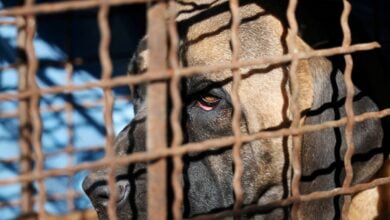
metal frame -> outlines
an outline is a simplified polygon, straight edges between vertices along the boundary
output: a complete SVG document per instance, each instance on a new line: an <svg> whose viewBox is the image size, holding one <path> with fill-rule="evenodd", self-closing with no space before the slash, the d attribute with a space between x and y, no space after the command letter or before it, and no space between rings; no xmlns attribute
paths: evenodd
<svg viewBox="0 0 390 220"><path fill-rule="evenodd" d="M27 58L9 66L0 67L0 69L17 68L19 75L19 89L17 93L0 93L0 101L15 100L19 102L18 112L1 113L0 118L19 117L21 128L20 142L22 155L18 158L12 158L2 162L11 162L21 159L21 172L18 177L0 180L0 185L22 183L22 197L20 201L11 201L10 205L20 205L24 213L31 212L35 201L38 205L39 219L45 219L47 214L44 208L46 197L43 180L49 176L67 175L71 176L74 172L106 166L111 168L108 181L111 192L115 192L115 178L113 168L118 165L149 161L148 174L150 179L159 179L156 185L152 180L148 186L148 201L149 219L166 219L166 204L165 185L160 183L166 178L165 157L172 157L174 164L172 180L174 190L173 219L181 219L181 211L183 196L180 179L183 167L181 156L191 152L201 152L233 145L233 159L235 166L233 181L236 201L232 210L198 217L202 218L220 218L228 216L236 216L250 211L268 209L274 207L293 205L292 214L293 219L298 219L297 212L300 202L343 195L346 201L342 210L342 216L346 220L351 198L351 194L377 186L390 183L390 177L376 179L370 182L350 186L353 174L351 159L354 151L353 132L354 123L372 119L390 116L390 109L358 115L354 114L352 104L354 94L351 76L353 64L351 54L356 51L363 51L381 47L375 42L351 45L351 35L347 21L352 7L347 0L343 0L344 8L340 21L344 37L343 44L339 47L311 51L307 53L298 52L295 42L297 38L298 28L295 16L297 0L290 0L287 12L288 23L291 28L287 41L288 53L281 56L242 61L238 60L240 52L239 31L240 18L238 0L230 0L233 57L231 62L207 66L180 67L177 55L178 49L178 38L175 17L171 12L166 19L166 10L170 10L171 1L161 1L149 2L148 18L149 48L151 53L149 70L142 75L111 77L112 65L108 50L110 41L110 29L107 18L110 6L146 2L148 0L99 0L67 1L52 3L34 4L34 0L26 0L23 6L0 10L0 16L10 16L16 19L12 21L1 21L0 25L14 25L18 27L18 43L21 50L25 53ZM71 84L74 63L68 61L63 63L68 73L68 83L63 86L55 86L48 88L39 88L35 80L38 64L32 42L36 29L36 14L56 13L71 10L98 8L98 22L101 35L99 58L102 68L102 77L99 81L76 85ZM67 169L43 170L43 159L51 155L44 155L41 148L42 121L39 114L44 111L67 111L68 134L72 137L72 105L68 102L65 107L60 106L44 110L39 107L40 97L49 94L66 93L96 87L104 88L103 104L107 138L105 148L106 156L100 161L75 165L70 160ZM181 106L179 86L180 79L198 72L214 71L230 68L233 72L233 87L232 98L234 109L233 122L233 136L208 140L198 143L183 144L180 123ZM238 93L241 77L238 68L252 65L285 63L291 62L289 77L291 81L293 121L291 127L273 131L263 131L248 135L240 133L240 105ZM293 147L292 164L294 173L292 183L292 196L285 199L275 201L263 206L254 205L242 206L243 192L240 181L243 171L240 150L242 144L253 140L280 137L293 136ZM315 125L299 125L300 113L296 106L299 86L297 82L296 69L298 61L312 57L338 55L343 53L346 64L344 75L347 91L345 105L347 117ZM346 177L341 188L302 195L299 190L301 171L300 153L301 149L301 138L304 133L346 125L345 134L348 148L344 158L346 171ZM148 82L148 97L147 152L139 152L116 159L112 148L114 141L112 114L114 102L111 89L117 86L142 83ZM168 149L166 138L166 119L160 115L166 115L167 81L169 79L173 109L170 118L173 130L173 143ZM115 194L109 199L108 212L110 219L116 219ZM76 194L73 190L64 195L59 195L58 198L67 198L68 205L74 209L72 201ZM39 181L38 198L33 198L31 187L32 181ZM64 151L71 154L75 151L70 141L68 146ZM86 103L85 107L93 106L100 103ZM99 147L92 147L91 151L99 150ZM36 163L35 168L31 164L32 160ZM165 63L169 60L170 68Z"/></svg>

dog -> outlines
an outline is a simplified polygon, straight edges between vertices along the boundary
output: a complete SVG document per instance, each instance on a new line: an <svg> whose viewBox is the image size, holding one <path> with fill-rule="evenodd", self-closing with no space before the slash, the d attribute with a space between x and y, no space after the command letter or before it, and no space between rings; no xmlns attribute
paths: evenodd
<svg viewBox="0 0 390 220"><path fill-rule="evenodd" d="M198 1L182 0L176 1L177 19L180 42L179 60L183 67L210 65L232 61L231 31L231 16L228 0L204 0ZM232 126L233 107L232 102L232 70L226 69L218 71L196 74L183 79L181 89L183 106L182 113L182 128L186 143L199 142L210 139L233 135ZM288 75L290 63L273 64L238 68L242 78L238 92L240 97L241 111L240 131L246 135L261 131L269 131L290 127L292 119L291 104L291 85ZM232 184L234 169L231 147L183 156L184 168L182 181L184 194L183 217L187 218L232 208L235 200ZM291 195L291 154L292 144L291 137L279 137L270 139L261 139L242 144L241 153L244 171L241 181L244 193L243 205L255 204L263 205L276 200L286 198ZM336 120L346 116L344 103L346 91L342 73L327 59L320 56L307 59L299 60L297 65L298 93L299 101L295 104L301 114L301 125L319 124L331 120ZM281 1L242 1L239 9L241 21L239 32L241 51L239 59L243 61L287 54L286 38L289 31ZM301 155L302 173L300 188L302 194L333 189L342 185L345 175L343 158L346 151L345 128L339 127L303 134ZM143 219L147 218L146 207L147 162L116 168L117 204L117 214L120 219ZM354 135L355 153L352 161L354 174L353 184L368 181L379 170L383 163L383 154L379 153L382 146L383 131L379 120L368 120L356 124L353 131ZM133 86L134 106L135 115L133 121L121 131L116 140L114 148L117 155L121 156L146 150L146 84ZM95 207L100 219L107 219L106 205L110 194L107 183L107 167L93 171L84 181L83 187ZM301 219L327 219L340 218L343 197L337 197L301 203L298 214ZM129 66L129 74L140 74L148 71L147 35L140 43L138 49ZM245 214L242 219L288 219L292 208L288 206L265 211ZM356 88L353 106L355 114L378 110L374 102ZM301 53L313 50L302 38L298 38L297 47Z"/></svg>

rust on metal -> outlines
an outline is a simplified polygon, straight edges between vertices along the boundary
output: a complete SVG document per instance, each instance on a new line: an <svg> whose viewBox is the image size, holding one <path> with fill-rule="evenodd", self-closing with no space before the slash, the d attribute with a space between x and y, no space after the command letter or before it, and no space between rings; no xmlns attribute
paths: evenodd
<svg viewBox="0 0 390 220"><path fill-rule="evenodd" d="M295 203L299 198L299 201L304 202L329 198L341 195L349 195L354 194L358 192L376 187L381 185L390 184L390 177L386 177L382 178L378 178L372 181L367 183L357 184L353 186L347 187L335 188L331 190L327 191L323 191L313 192L308 194L302 195L298 198L290 197L280 200L276 200L267 204L263 205L249 205L240 210L238 214L242 215L248 213L259 212L264 211L268 211L274 208L282 207L290 205ZM228 211L223 211L215 214L211 214L198 216L191 219L197 220L222 219L231 216L235 214L233 210L226 210Z"/></svg>
<svg viewBox="0 0 390 220"><path fill-rule="evenodd" d="M74 142L74 126L73 113L74 107L71 98L68 98L68 99L65 105L66 117L66 123L68 138L68 142L65 151L68 155L68 159L67 166L70 167L74 165L73 157L74 147L73 140ZM71 212L75 210L74 201L75 197L75 193L72 187L73 177L74 173L73 173L68 176L68 180L67 189L68 187L67 196L67 204L69 212ZM71 63L67 63L65 67L67 75L66 78L67 84L72 84L73 72L74 69L72 64ZM48 157L48 154L44 156Z"/></svg>
<svg viewBox="0 0 390 220"><path fill-rule="evenodd" d="M67 104L54 104L43 108L42 106L40 110L42 114L43 113L47 113L60 112L66 111L67 107ZM104 97L103 99L99 99L95 101L86 101L76 104L81 108L86 109L93 108L97 108L102 106L104 102ZM3 112L0 113L0 118L15 118L19 117L20 111L16 110L15 111L11 111ZM130 101L131 97L128 95L117 95L119 96L115 96L115 100L118 101ZM80 150L84 150L82 149L77 149Z"/></svg>
<svg viewBox="0 0 390 220"><path fill-rule="evenodd" d="M14 26L18 25L18 24L17 20L0 20L0 25L14 25Z"/></svg>
<svg viewBox="0 0 390 220"><path fill-rule="evenodd" d="M79 85L74 84L67 86L55 86L48 88L43 88L37 91L35 90L30 90L19 93L14 93L0 94L0 101L7 100L24 99L36 94L43 95L61 93L67 93L75 91L84 90L99 87L101 88L106 87L116 87L131 84L138 84L151 81L162 80L169 79L172 75L172 70L168 69L163 69L161 70L149 71L143 74L132 76L123 76L112 78L108 80L100 80ZM214 72L220 70L237 68L242 67L247 67L257 65L268 65L284 63L288 62L292 60L291 54L285 54L287 55L266 57L259 59L255 59L247 61L243 61L237 62L237 65L232 65L231 62L212 65L194 66L178 69L182 77L189 76L201 72ZM297 54L298 59L307 59L313 57L324 57L360 51L372 50L381 46L376 42L371 43L367 43L357 44L347 48L339 47L319 50L315 50L305 53L301 52Z"/></svg>
<svg viewBox="0 0 390 220"><path fill-rule="evenodd" d="M31 97L29 104L30 114L32 125L32 130L31 139L34 152L36 156L36 162L34 172L35 174L40 175L44 170L44 153L42 149L41 137L42 133L42 121L39 108L40 108L40 94L36 94ZM37 79L38 61L35 52L33 42L36 31L36 22L35 15L26 15L26 44L27 66L27 82L29 89L34 90L39 90L37 83ZM38 180L38 215L40 219L45 219L46 217L45 205L46 201L46 189L45 184L43 179ZM26 6L30 6L34 5L34 0L26 0L25 3Z"/></svg>
<svg viewBox="0 0 390 220"><path fill-rule="evenodd" d="M292 121L291 128L300 128L301 110L298 105L299 101L299 85L297 73L298 64L299 60L297 56L298 50L296 43L298 36L298 25L296 20L295 13L297 5L297 0L289 0L287 12L287 17L290 28L287 38L287 42L288 52L292 57L289 74L290 85L291 89L292 97L292 101L290 102L290 106L292 113ZM298 198L301 196L299 186L300 186L301 170L301 155L302 139L302 135L293 135L292 138L292 156L291 154L292 162L293 176L291 185L292 197ZM298 214L300 205L300 201L298 200L294 203L293 203L291 216L293 220L298 220Z"/></svg>
<svg viewBox="0 0 390 220"><path fill-rule="evenodd" d="M132 3L144 3L149 0L110 0L106 1L98 0L85 0L81 1L73 0L71 1L67 1L47 3L43 3L35 5L29 6L24 6L4 9L0 10L0 16L11 16L30 15L45 14L49 14L67 11L74 10L78 10L96 8L102 5L107 4L110 6L115 6Z"/></svg>
<svg viewBox="0 0 390 220"><path fill-rule="evenodd" d="M235 202L233 208L234 212L238 212L243 204L244 197L244 193L242 187L241 181L243 173L243 164L241 154L242 139L241 130L241 108L239 94L239 89L241 78L241 73L239 68L232 68L233 77L232 94L233 113L232 126L235 141L234 142L232 155L233 159L234 166L233 187L235 198ZM232 19L231 31L232 53L232 65L234 65L239 61L240 57L240 47L239 29L240 23L239 4L239 0L230 0L229 3ZM239 218L239 216L235 214L234 218Z"/></svg>
<svg viewBox="0 0 390 220"><path fill-rule="evenodd" d="M342 187L348 187L351 185L353 177L353 171L352 164L351 160L354 153L353 132L354 124L355 124L353 119L354 115L353 104L354 90L354 86L351 78L353 65L352 55L348 54L344 55L345 63L344 79L346 87L346 93L345 108L347 117L347 121L345 129L345 135L347 147L347 150L344 156L344 163L346 174ZM350 29L348 23L348 19L351 12L351 6L348 0L343 0L344 9L341 16L340 20L344 38L342 45L344 47L351 45L351 34ZM342 219L347 220L348 218L348 213L352 198L351 195L345 195L344 198L344 203L342 209Z"/></svg>
<svg viewBox="0 0 390 220"><path fill-rule="evenodd" d="M73 101L73 94L69 94L65 96L66 100L64 108L66 115L67 139L68 139L66 148L62 150L67 154L67 167L71 167L75 165L74 156L76 150L74 145L75 137L74 129L75 129L74 113L75 107ZM64 68L66 73L66 84L68 85L72 84L73 80L74 72L74 64L69 57L73 52L72 44L73 42L73 38L66 38L66 52L69 54L64 64ZM70 213L74 212L76 209L74 201L77 197L79 193L75 191L73 187L74 177L75 173L70 173L67 180L68 181L67 185L66 200L69 214ZM71 20L67 19L66 24L66 35L70 36L72 33ZM50 157L46 153L46 158Z"/></svg>
<svg viewBox="0 0 390 220"><path fill-rule="evenodd" d="M120 165L131 164L139 162L150 161L173 156L206 151L212 148L217 149L227 148L235 142L233 135L221 138L211 139L201 142L184 144L178 149L169 149L158 150L151 152L136 152L130 155L123 156L116 158L115 164ZM346 117L340 118L342 119L321 123L323 124L307 125L303 126L297 129L289 128L280 129L276 131L262 131L248 135L242 135L242 142L245 143L260 139L266 139L292 135L296 135L323 130L329 128L344 126L347 121ZM89 170L108 165L113 162L103 159L95 162L87 162L65 169L55 169L44 171L41 175L31 174L27 174L16 177L0 180L0 185L4 185L41 179L53 176L67 175L71 172L75 172L83 170ZM390 108L377 112L369 112L354 116L354 122L361 122L367 120L376 119L390 116Z"/></svg>
<svg viewBox="0 0 390 220"><path fill-rule="evenodd" d="M32 212L33 206L37 205L39 219L47 219L47 214L44 207L47 200L67 200L69 209L74 210L73 200L81 195L70 189L64 194L46 195L45 178L56 176L69 175L69 185L75 172L105 167L109 168L108 179L110 194L107 210L109 219L116 219L116 204L115 167L142 162L148 162L147 186L148 219L167 219L167 178L166 157L172 157L174 166L171 178L174 196L172 208L173 219L182 219L183 201L184 197L182 185L183 165L182 156L190 153L203 152L212 149L231 148L234 165L233 187L235 196L235 203L231 210L196 217L195 219L218 219L230 216L237 217L250 212L269 210L273 208L292 205L292 219L298 219L299 203L342 195L346 198L342 211L342 218L346 220L352 195L363 190L390 183L390 177L379 178L367 183L352 185L353 175L351 159L354 152L353 131L354 123L390 116L390 109L354 115L353 100L354 92L351 77L353 64L351 53L375 49L381 46L376 42L356 44L352 45L348 19L352 7L347 0L343 0L344 9L340 18L344 38L341 46L305 52L298 51L296 44L298 28L295 12L298 0L290 0L286 14L290 28L287 40L288 53L282 55L250 60L240 60L240 49L239 30L240 20L238 0L229 0L232 21L231 26L232 58L230 62L201 66L181 67L178 56L179 46L179 38L175 20L176 16L172 1L160 0L156 1L140 0L99 0L67 1L35 4L33 0L26 0L24 5L0 10L0 16L10 16L9 20L0 20L0 25L15 25L18 29L18 45L26 59L19 59L16 63L0 66L0 70L17 69L19 74L18 91L14 93L1 93L0 101L12 100L18 102L17 112L0 112L0 118L18 118L20 125L20 138L21 156L0 160L1 163L14 163L20 160L20 176L0 180L0 185L20 183L22 187L21 198L4 203L0 203L0 207L7 206L20 206L24 214ZM98 9L98 21L101 38L99 48L99 59L102 69L101 80L77 85L72 83L73 65L79 65L80 61L66 61L56 64L65 68L67 72L67 85L39 88L37 84L37 75L38 64L33 45L33 41L36 30L36 15L92 8ZM233 109L232 136L207 140L196 143L183 143L183 135L181 125L181 110L180 79L200 72L205 73L229 69L233 72L232 97ZM242 75L239 68L261 65L266 66L275 64L290 64L291 101L292 121L291 127L272 131L261 131L251 134L241 133L240 127L241 113L239 87ZM293 172L290 197L274 201L264 205L243 205L244 193L241 184L243 172L243 163L240 153L243 144L256 140L285 137L291 135L293 143L291 160ZM344 54L346 66L344 76L347 92L345 104L346 117L340 119L312 125L300 125L301 113L298 104L299 83L297 77L298 62L314 57L324 57ZM114 6L135 3L148 3L148 29L149 69L143 74L128 76L112 77L112 63L109 52L110 39L109 14L110 7ZM346 126L345 135L347 150L344 156L346 175L342 187L302 195L299 190L301 171L301 145L303 134L341 126ZM75 165L71 159L73 154L80 151L94 152L103 149L97 145L86 149L73 149L74 123L72 114L74 107L69 99L65 105L39 108L40 97L49 94L66 94L70 96L72 92L98 87L104 90L104 98L95 102L82 103L81 106L87 108L103 105L106 130L105 156L102 160ZM148 107L147 124L147 151L119 157L114 155L114 132L112 119L114 100L112 93L114 87L147 82L147 103ZM41 112L67 112L66 121L69 141L65 149L44 155L41 142L42 128ZM44 170L44 159L50 157L66 152L69 156L68 167L63 169ZM167 104L168 80L173 109L169 118L173 133L171 146L167 149ZM35 180L38 184L38 196L32 196L32 185Z"/></svg>
<svg viewBox="0 0 390 220"><path fill-rule="evenodd" d="M169 0L169 15L168 28L170 48L169 49L169 64L172 69L173 73L170 83L170 94L172 98L173 109L170 116L170 120L172 128L173 134L172 143L170 148L175 149L179 148L182 143L183 139L181 124L181 111L182 107L180 91L180 86L181 76L178 70L180 66L178 58L179 48L179 38L177 28L176 19L175 4L173 0ZM183 195L182 179L183 167L182 155L178 155L173 157L173 164L174 166L171 180L173 188L174 195L174 199L172 207L173 217L176 220L182 219Z"/></svg>
<svg viewBox="0 0 390 220"><path fill-rule="evenodd" d="M98 14L98 24L101 36L99 48L99 58L101 63L102 71L102 80L110 80L112 73L112 62L110 56L110 44L111 36L109 24L108 19L109 9L108 1L100 0L101 3ZM106 132L106 142L105 151L106 153L105 158L110 161L115 161L114 157L115 152L113 148L114 146L114 134L113 121L112 117L114 101L111 89L109 88L103 88L104 92L104 117ZM109 197L107 208L108 216L110 220L117 220L116 209L117 191L116 187L115 164L110 162L109 166L108 175Z"/></svg>
<svg viewBox="0 0 390 220"><path fill-rule="evenodd" d="M147 96L153 98L147 99L147 140L147 151L152 152L161 150L167 148L167 122L166 118L167 114L167 85L165 81L153 81L148 83L147 88ZM148 67L150 71L157 71L157 74L162 74L162 71L167 68L167 58L168 54L167 41L167 29L166 24L167 20L166 16L167 2L158 2L156 3L150 3L147 14L147 33L148 35L147 44L149 52L149 63ZM148 219L152 220L163 219L167 219L167 164L165 159L161 159L149 162L147 170L147 207Z"/></svg>
<svg viewBox="0 0 390 220"><path fill-rule="evenodd" d="M20 126L19 127L20 136L19 140L20 148L20 166L20 174L26 174L32 172L33 168L33 161L31 156L32 152L31 139L30 139L32 131L31 128L31 121L29 115L29 99L19 100L19 110L18 114ZM23 213L31 213L33 209L33 186L32 182L25 182L21 184L21 202L22 200L21 208ZM18 27L17 40L20 53L18 57L18 62L25 63L24 58L26 55L26 27L25 26L21 27ZM19 75L18 86L18 92L22 92L28 90L28 83L27 66L24 64L18 66L17 70ZM16 19L21 20L25 20L25 17L20 16Z"/></svg>

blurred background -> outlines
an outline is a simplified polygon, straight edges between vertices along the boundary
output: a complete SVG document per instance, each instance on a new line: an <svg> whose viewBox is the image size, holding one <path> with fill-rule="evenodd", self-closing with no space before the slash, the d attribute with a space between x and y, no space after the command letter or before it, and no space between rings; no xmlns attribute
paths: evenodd
<svg viewBox="0 0 390 220"><path fill-rule="evenodd" d="M38 82L41 88L63 85L68 83L81 84L98 80L101 76L101 69L98 56L98 52L100 37L97 21L97 10L85 10L37 16L37 31L34 41L35 52L39 61ZM43 150L46 156L44 166L46 170L62 168L84 162L99 160L104 156L105 134L105 128L103 116L103 89L97 88L74 92L66 94L44 95L41 99L41 116L43 121L42 142ZM110 52L113 64L113 77L126 74L127 66L140 38L144 33L145 18L144 14L145 8L142 4L130 6L114 7L110 8L109 22L111 27L112 37L110 48ZM0 101L0 179L18 176L20 167L19 160L20 154L18 106L18 101ZM45 179L48 200L45 207L49 214L61 215L68 213L70 209L81 210L91 207L90 202L81 190L81 183L87 171L75 172L73 176L64 176L52 177ZM0 25L0 93L7 93L18 92L18 73L16 68L8 68L18 62L17 37L17 28L12 25ZM127 87L120 87L113 90L115 101L113 117L116 135L132 119L133 115L132 103L128 100L130 94ZM20 213L19 201L21 197L21 188L19 184L0 186L0 219L12 219L17 217ZM21 5L22 1L0 0L0 9ZM73 205L67 198L66 193L74 189ZM73 63L73 73L67 71L65 63ZM1 21L14 19L1 17ZM38 189L35 182L34 190ZM39 3L51 1L36 1ZM68 155L65 149L70 150Z"/></svg>

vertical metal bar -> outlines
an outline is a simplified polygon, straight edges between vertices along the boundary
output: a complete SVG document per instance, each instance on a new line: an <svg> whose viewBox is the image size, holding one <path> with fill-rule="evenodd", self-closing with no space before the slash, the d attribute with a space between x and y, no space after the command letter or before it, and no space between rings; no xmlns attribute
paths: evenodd
<svg viewBox="0 0 390 220"><path fill-rule="evenodd" d="M167 143L166 132L167 123L166 118L167 112L166 108L167 92L167 84L163 81L156 81L148 83L147 94L147 151L151 152L166 148ZM153 72L156 71L163 71L167 66L167 46L166 11L167 5L166 1L160 1L154 3L150 2L147 14L147 30L149 57L148 70ZM165 158L160 160L149 162L148 167L147 179L148 181L147 194L148 208L147 206L148 215L148 219L158 220L167 218L167 203L166 199L167 187L167 171Z"/></svg>
<svg viewBox="0 0 390 220"><path fill-rule="evenodd" d="M33 169L32 160L31 138L32 134L31 127L31 123L29 115L29 99L23 99L19 101L19 121L20 125L19 128L20 136L19 141L21 153L20 168L20 175L31 173ZM23 92L28 90L28 84L26 60L26 31L25 18L21 16L17 18L19 24L21 24L16 27L18 28L17 41L19 53L18 56L18 71L19 75L18 86L18 92ZM22 182L21 185L21 207L22 213L31 213L33 210L33 187L32 182Z"/></svg>
<svg viewBox="0 0 390 220"><path fill-rule="evenodd" d="M35 174L38 176L42 175L44 168L44 154L42 150L41 138L42 132L42 121L40 113L40 96L38 92L39 88L37 84L37 79L38 61L36 57L34 46L33 42L36 30L36 22L35 15L27 15L26 18L26 33L27 64L28 83L29 89L33 91L30 102L30 115L32 122L33 133L32 134L32 144L36 157L36 161ZM38 213L39 219L46 219L45 203L46 201L46 190L43 178L38 181ZM25 3L26 6L34 6L34 0L26 0Z"/></svg>
<svg viewBox="0 0 390 220"><path fill-rule="evenodd" d="M353 178L353 170L351 160L352 156L354 153L355 149L353 141L354 114L353 105L354 88L351 76L352 74L353 62L351 54L346 54L344 57L345 61L345 65L344 79L346 86L346 95L345 108L347 116L347 122L345 130L345 134L347 147L347 150L344 156L344 163L346 174L342 187L348 187L351 185ZM343 32L343 40L342 47L347 47L351 45L351 34L348 22L348 20L351 10L351 6L348 0L343 0L344 8L340 20ZM344 195L344 202L342 210L342 219L348 219L348 215L349 209L351 202L351 195Z"/></svg>
<svg viewBox="0 0 390 220"><path fill-rule="evenodd" d="M73 100L73 94L70 93L66 95L66 101L65 105L67 129L68 133L68 141L66 150L68 161L67 168L75 165L73 157L74 157L74 124L73 113L74 109ZM72 13L69 13L66 17L66 51L68 55L67 60L65 64L65 68L67 75L66 77L67 85L71 86L73 82L74 66L71 59L72 59L73 50L72 46L73 42L72 25ZM73 180L74 172L70 172L68 176L67 204L68 208L68 213L72 213L75 209L74 200L75 202L76 193L72 186Z"/></svg>
<svg viewBox="0 0 390 220"><path fill-rule="evenodd" d="M106 144L105 148L106 152L106 159L110 161L108 176L108 183L110 194L107 209L109 219L113 220L117 219L116 211L117 189L116 191L114 150L113 148L114 144L114 134L112 114L113 110L113 104L114 102L112 94L111 88L107 87L108 88L104 88L104 118L106 126ZM110 43L111 37L109 24L108 20L109 6L107 3L107 0L101 0L101 5L99 9L98 16L98 20L99 28L101 35L101 39L99 47L99 58L101 63L102 69L102 79L110 79L112 74L112 64L109 52L110 47Z"/></svg>
<svg viewBox="0 0 390 220"><path fill-rule="evenodd" d="M183 137L181 125L181 109L182 107L180 91L180 83L181 79L180 72L178 72L179 66L178 52L179 50L179 41L177 29L176 24L176 8L174 7L175 3L173 0L169 0L169 27L168 25L170 47L169 52L169 60L170 66L173 70L173 74L172 78L170 82L170 91L172 98L173 109L171 113L170 120L172 127L173 139L171 148L175 149L179 148L182 142ZM176 220L182 219L183 189L182 191L182 177L183 167L182 156L173 156L173 165L174 165L172 177L172 182L174 194L173 209L173 218Z"/></svg>
<svg viewBox="0 0 390 220"><path fill-rule="evenodd" d="M290 28L287 39L288 52L292 55L292 59L289 74L290 83L292 94L292 102L290 102L291 109L293 117L291 128L300 128L300 110L297 104L299 101L299 87L297 73L298 61L298 50L296 44L298 29L295 13L297 5L297 0L289 0L289 3L287 11L287 17ZM293 135L292 138L293 147L292 152L292 166L293 170L292 187L292 195L296 200L293 205L291 215L294 220L298 220L298 215L300 203L299 199L300 195L300 191L301 167L301 157L302 135Z"/></svg>
<svg viewBox="0 0 390 220"><path fill-rule="evenodd" d="M234 165L233 187L235 196L234 212L238 212L242 206L244 193L242 187L241 183L241 179L243 174L243 168L242 159L240 153L242 142L240 125L241 117L241 110L239 94L239 89L241 78L241 74L239 68L235 68L231 70L233 74L232 97L232 102L234 110L233 112L232 127L235 140L232 153ZM232 19L231 33L232 49L232 64L235 65L238 63L240 55L240 49L239 28L240 24L239 5L239 0L229 0L229 6L231 11ZM235 214L235 218L240 217Z"/></svg>
<svg viewBox="0 0 390 220"><path fill-rule="evenodd" d="M68 140L66 152L67 153L68 161L67 167L70 167L74 165L73 156L74 144L74 135L73 128L74 130L73 113L74 107L72 101L72 95L68 93L68 97L69 97L66 101L65 105L67 130L68 136ZM67 204L68 208L68 212L72 212L75 208L74 203L75 193L72 186L74 172L70 173L68 177ZM73 64L69 61L65 64L65 68L67 73L66 80L68 85L72 84L73 71L74 69Z"/></svg>

